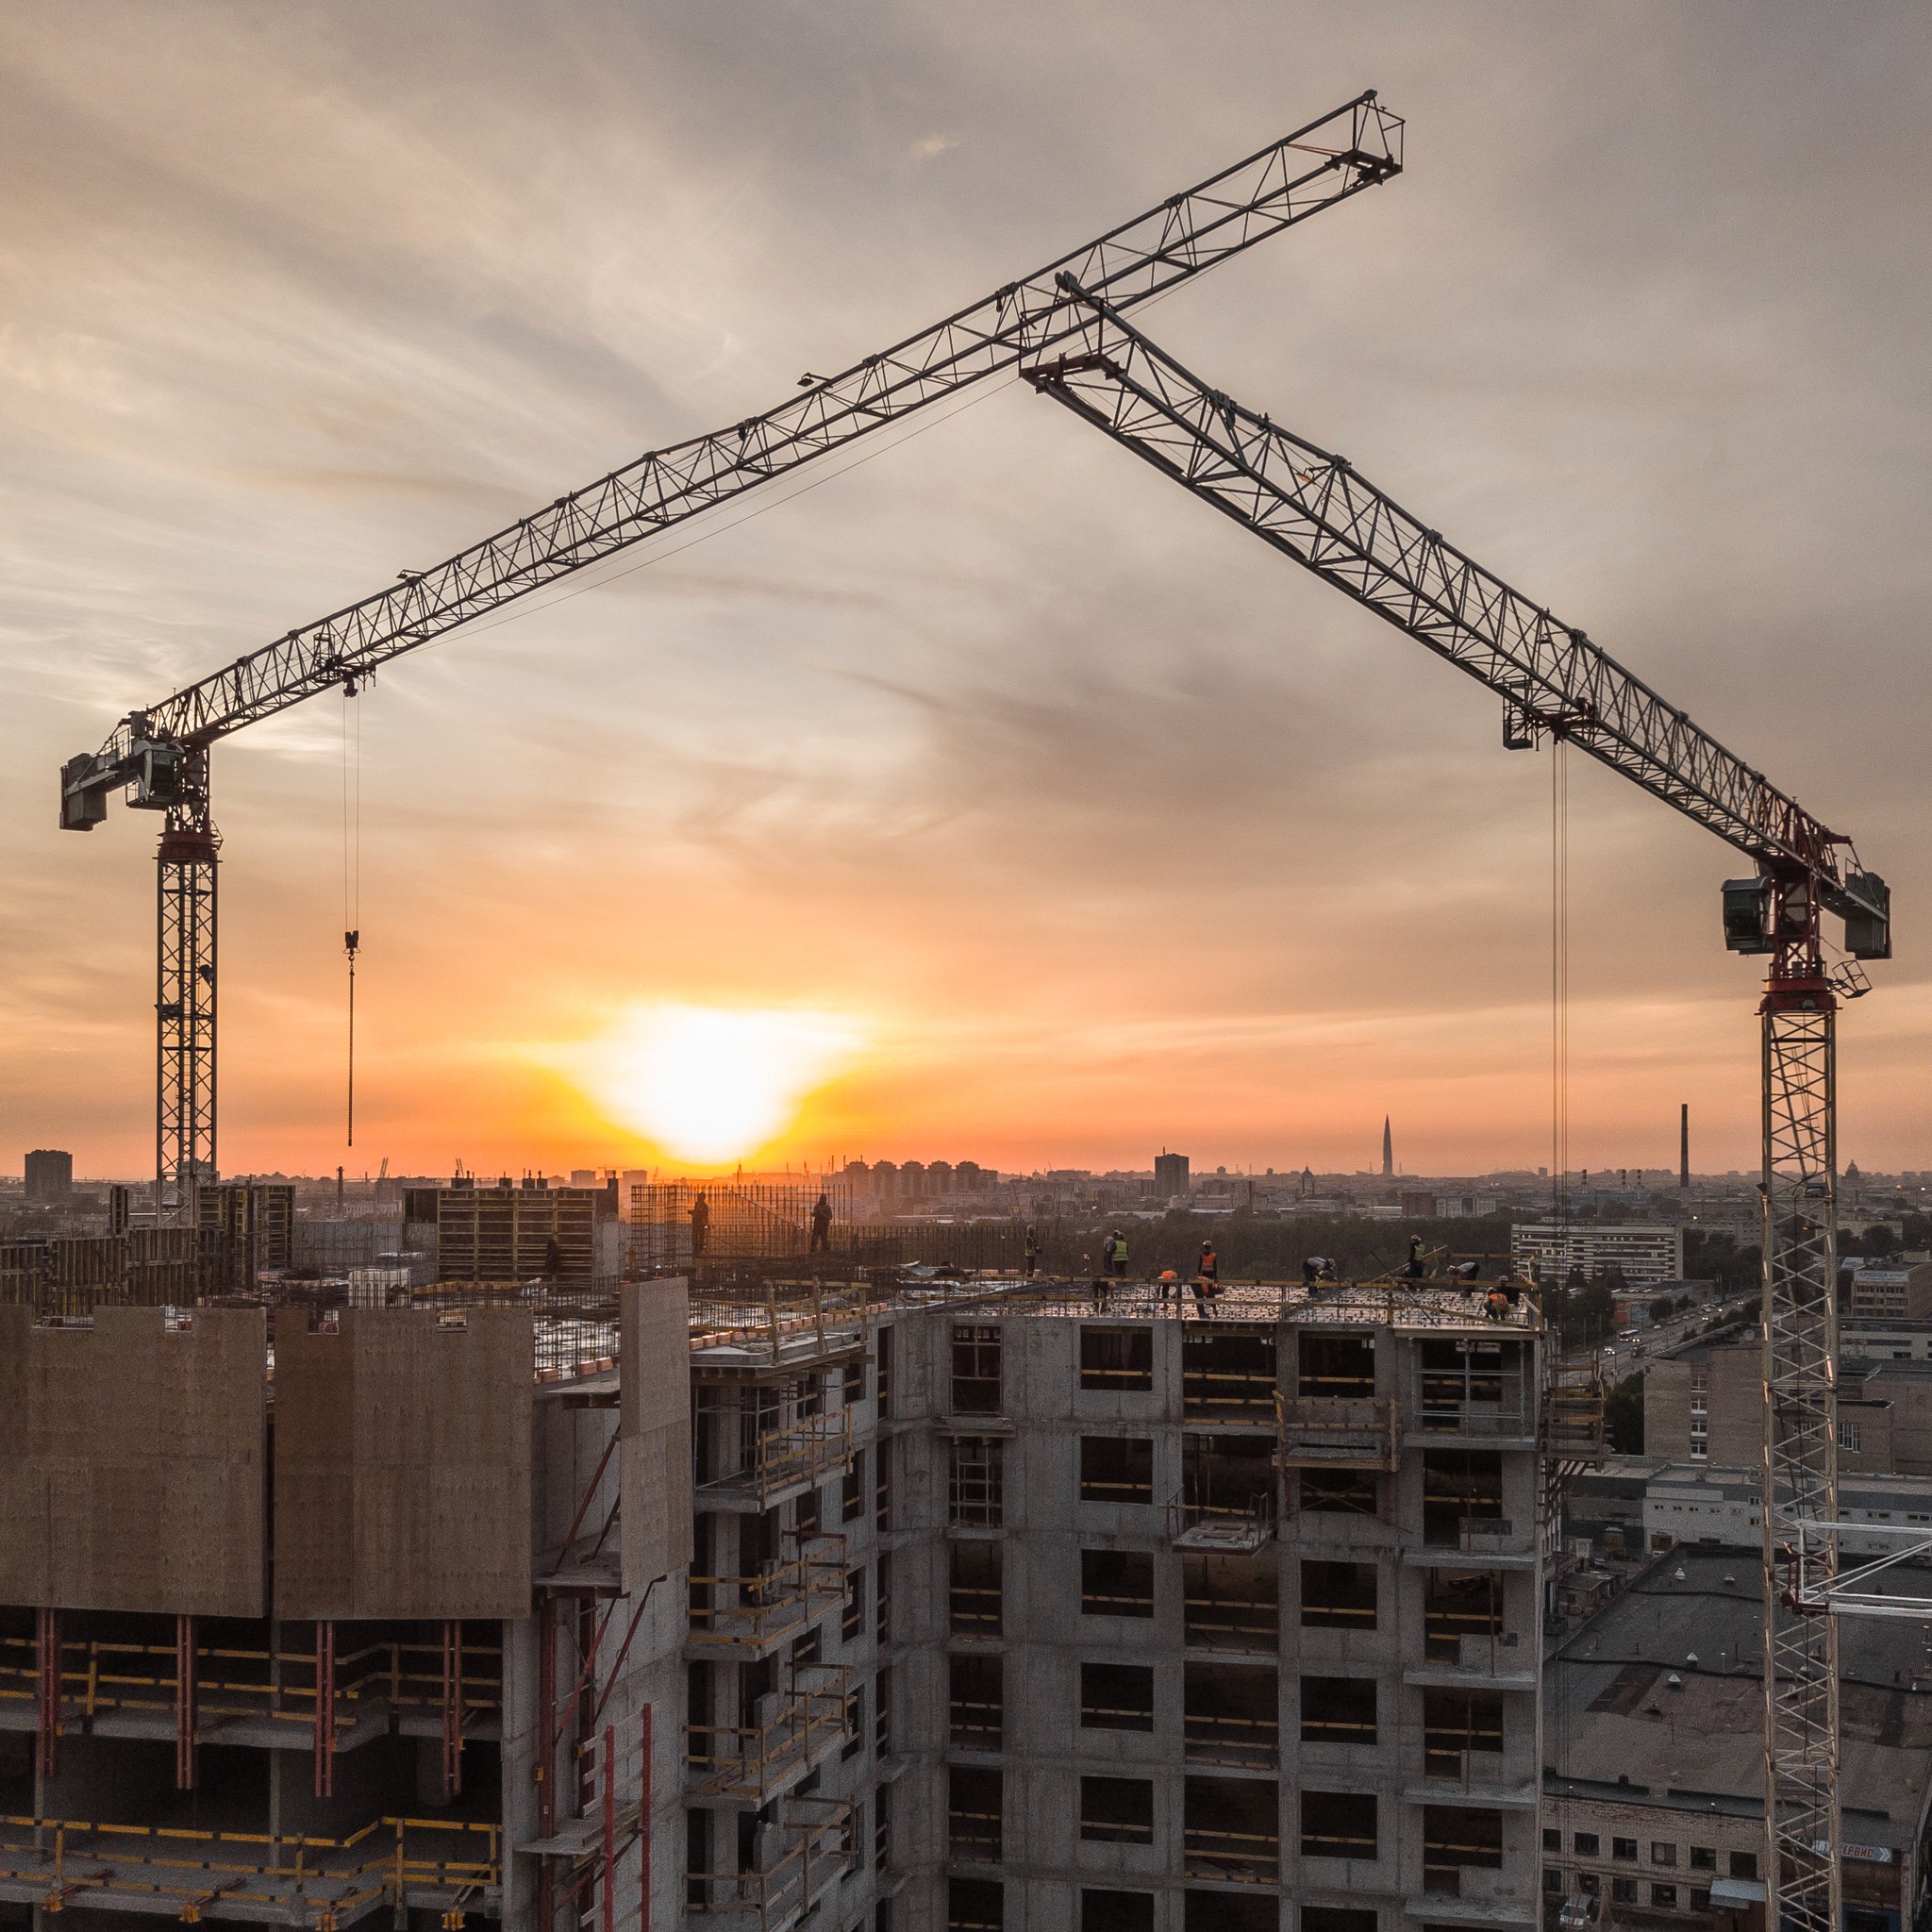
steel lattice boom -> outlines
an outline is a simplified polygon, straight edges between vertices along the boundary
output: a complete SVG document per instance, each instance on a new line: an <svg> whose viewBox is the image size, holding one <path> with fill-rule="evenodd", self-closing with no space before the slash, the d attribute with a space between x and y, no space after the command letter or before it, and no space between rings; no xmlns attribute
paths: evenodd
<svg viewBox="0 0 1932 1932"><path fill-rule="evenodd" d="M61 825L87 831L106 817L109 793L125 786L130 804L168 814L159 854L157 1179L161 1210L187 1213L192 1184L215 1173L215 829L209 807L208 749L217 740L336 686L351 693L381 665L483 615L841 447L1050 347L1082 325L1085 312L1069 297L1065 270L1124 308L1148 299L1401 172L1403 125L1370 92L1019 281L831 378L807 377L793 399L722 431L653 452L430 568L294 631L121 722L101 750L69 759L61 771Z"/></svg>
<svg viewBox="0 0 1932 1932"><path fill-rule="evenodd" d="M1028 379L1207 501L1506 698L1512 721L1526 733L1552 729L1704 824L1774 873L1823 880L1834 909L1883 918L1883 902L1839 856L1847 844L1589 640L1470 558L1331 454L1208 388L1122 320L1115 305L1083 290L1087 321L1079 344L1028 368Z"/></svg>
<svg viewBox="0 0 1932 1932"><path fill-rule="evenodd" d="M81 800L139 778L142 745L202 746L325 690L352 682L379 665L514 599L867 435L1058 342L1083 325L1085 312L1068 298L1065 271L1121 308L1140 303L1401 172L1402 123L1370 92L990 296L758 416L641 458L433 567L289 634L124 721L99 753L64 768L63 800ZM67 810L62 822L80 829L96 819Z"/></svg>
<svg viewBox="0 0 1932 1932"><path fill-rule="evenodd" d="M1860 958L1889 957L1889 895L1882 880L1840 860L1851 847L1589 641L1459 552L1335 457L1209 389L1124 323L1113 306L1083 290L1090 318L1081 341L1026 370L1034 386L1506 699L1505 743L1522 747L1545 733L1568 739L1752 857L1760 877L1725 885L1725 931L1732 949L1771 956L1761 1016L1764 1089L1763 1217L1766 1454L1763 1493L1767 1869L1773 1898L1766 1923L1798 1932L1837 1932L1840 1909L1836 1624L1825 1608L1836 1572L1835 995L1821 948L1821 910L1845 917L1848 950ZM1840 983L1861 991L1862 976L1852 968Z"/></svg>

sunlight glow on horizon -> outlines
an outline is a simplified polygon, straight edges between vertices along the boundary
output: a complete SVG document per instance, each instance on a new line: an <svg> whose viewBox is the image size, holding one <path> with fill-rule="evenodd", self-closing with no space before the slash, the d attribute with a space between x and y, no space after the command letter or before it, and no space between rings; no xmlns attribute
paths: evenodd
<svg viewBox="0 0 1932 1932"><path fill-rule="evenodd" d="M844 1016L809 1011L716 1008L667 1002L633 1008L596 1047L585 1087L590 1097L611 1120L658 1146L675 1160L720 1163L744 1158L791 1128L806 1097L849 1062L866 1043L863 1028Z"/></svg>

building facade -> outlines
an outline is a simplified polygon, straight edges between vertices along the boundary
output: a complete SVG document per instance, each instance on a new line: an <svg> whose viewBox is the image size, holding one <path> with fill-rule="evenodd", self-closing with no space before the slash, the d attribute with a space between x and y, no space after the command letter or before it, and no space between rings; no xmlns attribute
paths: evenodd
<svg viewBox="0 0 1932 1932"><path fill-rule="evenodd" d="M1203 1309L1157 1290L911 1292L879 1305L798 1290L754 1304L687 1300L682 1282L641 1282L609 1306L472 1303L444 1286L420 1308L277 1309L273 1383L261 1309L100 1309L91 1329L0 1307L0 1911L47 1903L274 1924L488 1921L531 1932L637 1924L733 1932L1348 1932L1539 1923L1541 1339L1527 1305L1491 1322L1452 1291L1230 1289Z"/></svg>
<svg viewBox="0 0 1932 1932"><path fill-rule="evenodd" d="M1518 1224L1512 1231L1512 1254L1517 1265L1545 1282L1567 1283L1574 1273L1593 1280L1615 1268L1631 1287L1653 1287L1683 1281L1683 1227L1660 1223L1610 1224L1580 1223L1564 1227L1553 1223Z"/></svg>
<svg viewBox="0 0 1932 1932"><path fill-rule="evenodd" d="M1674 1462L1706 1463L1731 1470L1761 1464L1765 1427L1762 1343L1754 1340L1690 1343L1648 1362L1644 1370L1644 1445L1646 1454ZM1909 1335L1879 1329L1860 1344L1872 1353L1841 1352L1838 1424L1839 1465L1843 1474L1932 1476L1932 1361L1908 1355L1906 1346L1886 1348L1879 1337L1909 1341Z"/></svg>

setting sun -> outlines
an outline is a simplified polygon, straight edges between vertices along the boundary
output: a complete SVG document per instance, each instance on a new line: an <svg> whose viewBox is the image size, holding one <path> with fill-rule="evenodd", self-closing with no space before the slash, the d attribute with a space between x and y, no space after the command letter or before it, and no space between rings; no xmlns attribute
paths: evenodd
<svg viewBox="0 0 1932 1932"><path fill-rule="evenodd" d="M789 1127L805 1097L850 1059L862 1044L862 1033L851 1021L835 1015L780 1009L727 1009L665 1003L631 1010L594 1053L588 1086L591 1096L612 1120L656 1144L675 1160L719 1162L743 1158Z"/></svg>

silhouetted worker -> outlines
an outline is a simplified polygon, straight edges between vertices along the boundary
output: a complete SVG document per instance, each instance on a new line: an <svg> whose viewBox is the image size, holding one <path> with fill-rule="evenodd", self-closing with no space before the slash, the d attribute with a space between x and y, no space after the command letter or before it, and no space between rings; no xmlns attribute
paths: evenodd
<svg viewBox="0 0 1932 1932"><path fill-rule="evenodd" d="M1208 1312L1207 1301L1218 1293L1218 1257L1210 1240L1204 1240L1197 1266L1197 1272L1193 1286L1197 1313L1204 1318Z"/></svg>
<svg viewBox="0 0 1932 1932"><path fill-rule="evenodd" d="M1124 1236L1116 1229L1110 1233L1104 1250L1112 1275L1118 1279L1124 1279L1127 1272L1127 1244Z"/></svg>
<svg viewBox="0 0 1932 1932"><path fill-rule="evenodd" d="M1029 1279L1035 1274L1041 1254L1041 1242L1034 1224L1028 1224L1025 1228L1023 1254L1023 1276Z"/></svg>
<svg viewBox="0 0 1932 1932"><path fill-rule="evenodd" d="M1419 1280L1424 1278L1424 1242L1421 1235L1410 1235L1408 1257L1404 1273L1407 1279Z"/></svg>
<svg viewBox="0 0 1932 1932"><path fill-rule="evenodd" d="M810 1213L810 1253L829 1252L829 1232L833 1215L827 1196L823 1191Z"/></svg>
<svg viewBox="0 0 1932 1932"><path fill-rule="evenodd" d="M704 1193L701 1190L695 1196L690 1213L692 1258L696 1259L705 1254L709 1217L709 1209Z"/></svg>

